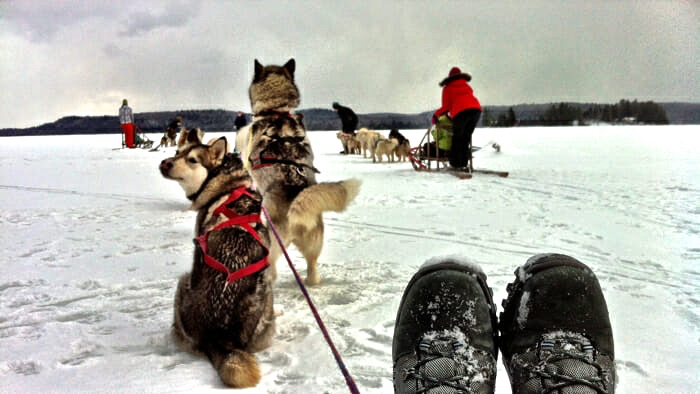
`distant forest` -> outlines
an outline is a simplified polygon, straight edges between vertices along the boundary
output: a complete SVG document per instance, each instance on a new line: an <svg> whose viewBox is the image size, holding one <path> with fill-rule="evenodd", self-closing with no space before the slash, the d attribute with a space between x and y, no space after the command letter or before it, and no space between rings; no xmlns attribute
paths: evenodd
<svg viewBox="0 0 700 394"><path fill-rule="evenodd" d="M479 127L563 126L572 125L582 126L599 123L620 124L700 124L700 103L661 103L622 100L615 104L565 103L535 104L522 104L511 106L484 106ZM184 126L188 128L198 127L205 131L232 131L235 117L238 111L220 110L190 110L135 113L135 123L144 133L162 133L176 116L182 116ZM34 127L19 129L0 129L0 136L90 134L121 133L117 116L106 116L70 116L61 118L53 122ZM364 127L377 130L402 129L426 129L430 125L432 110L416 114L378 113L359 114L359 128ZM328 109L302 109L294 112L303 114L306 127L309 131L331 130L340 130L341 125L336 113Z"/></svg>

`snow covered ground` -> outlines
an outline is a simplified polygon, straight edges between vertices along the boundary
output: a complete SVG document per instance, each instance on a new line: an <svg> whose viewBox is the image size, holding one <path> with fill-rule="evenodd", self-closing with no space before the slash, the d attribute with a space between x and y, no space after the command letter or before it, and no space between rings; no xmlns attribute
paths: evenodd
<svg viewBox="0 0 700 394"><path fill-rule="evenodd" d="M464 181L447 175L414 172L408 163L375 164L361 157L339 155L340 145L333 132L310 132L321 181L358 177L365 183L355 203L343 214L326 214L326 242L319 264L324 283L309 290L361 393L392 393L391 344L397 305L408 279L425 260L438 255L460 254L483 267L499 307L515 268L535 253L558 252L572 255L591 266L599 278L608 301L615 337L619 381L617 393L698 393L700 378L700 126L633 127L476 129L475 145L494 139L502 145L501 154L488 149L475 154L476 167L511 170L510 178L480 176ZM157 164L175 151L112 150L120 145L120 135L88 136L0 138L0 393L94 392L205 392L225 390L209 362L180 351L169 337L176 277L190 269L194 218L178 185L159 176ZM279 261L274 303L283 314L277 319L277 336L271 348L258 354L264 374L261 384L245 393L347 393L346 385L284 260ZM499 358L497 393L510 393L509 381ZM306 272L303 260L294 248L290 252L302 276ZM404 132L416 145L423 133L422 129ZM208 133L207 138L226 134L233 141L234 133Z"/></svg>

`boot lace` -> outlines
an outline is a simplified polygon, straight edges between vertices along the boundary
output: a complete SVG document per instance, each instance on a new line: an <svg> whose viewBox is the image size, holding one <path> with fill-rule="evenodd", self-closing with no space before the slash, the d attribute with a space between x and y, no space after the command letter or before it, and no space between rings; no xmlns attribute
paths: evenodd
<svg viewBox="0 0 700 394"><path fill-rule="evenodd" d="M609 394L606 382L610 382L607 371L594 357L595 349L585 337L578 335L561 337L556 335L549 337L545 337L539 344L539 354L535 351L531 353L531 357L522 357L515 360L519 367L529 375L528 381L524 386L527 392L549 393L558 392L563 388L575 387L575 392L586 393Z"/></svg>
<svg viewBox="0 0 700 394"><path fill-rule="evenodd" d="M491 367L496 363L491 357L493 364L483 363L484 355L470 347L465 345L465 341L458 338L438 337L440 338L423 338L419 345L418 350L419 357L415 365L407 369L404 381L408 381L414 379L418 382L415 393L426 393L430 392L449 393L477 394L482 391L474 388L482 386L485 382L488 374L492 373Z"/></svg>

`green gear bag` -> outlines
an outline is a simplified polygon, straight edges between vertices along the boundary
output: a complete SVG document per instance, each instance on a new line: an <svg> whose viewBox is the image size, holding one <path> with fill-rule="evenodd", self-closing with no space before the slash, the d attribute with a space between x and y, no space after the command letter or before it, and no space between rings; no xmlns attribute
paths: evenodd
<svg viewBox="0 0 700 394"><path fill-rule="evenodd" d="M448 151L451 149L453 129L453 124L451 119L446 115L441 115L438 119L434 129L433 128L432 135L435 141L437 141L439 148Z"/></svg>

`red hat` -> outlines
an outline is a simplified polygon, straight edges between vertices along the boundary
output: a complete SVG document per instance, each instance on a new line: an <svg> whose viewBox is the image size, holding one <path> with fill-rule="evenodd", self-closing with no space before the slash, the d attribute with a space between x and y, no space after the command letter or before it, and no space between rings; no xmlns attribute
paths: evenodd
<svg viewBox="0 0 700 394"><path fill-rule="evenodd" d="M451 77L462 73L460 69L458 67L454 67L450 70L449 75L449 77Z"/></svg>

